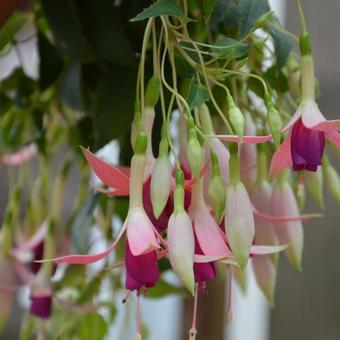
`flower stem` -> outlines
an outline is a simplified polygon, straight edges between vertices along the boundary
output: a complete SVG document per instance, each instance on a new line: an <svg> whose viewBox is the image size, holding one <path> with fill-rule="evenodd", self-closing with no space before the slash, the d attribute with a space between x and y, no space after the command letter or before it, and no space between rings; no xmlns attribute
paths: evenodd
<svg viewBox="0 0 340 340"><path fill-rule="evenodd" d="M307 30L307 28L304 14L301 2L301 0L296 0L296 3L299 16L301 24L302 30L306 32Z"/></svg>

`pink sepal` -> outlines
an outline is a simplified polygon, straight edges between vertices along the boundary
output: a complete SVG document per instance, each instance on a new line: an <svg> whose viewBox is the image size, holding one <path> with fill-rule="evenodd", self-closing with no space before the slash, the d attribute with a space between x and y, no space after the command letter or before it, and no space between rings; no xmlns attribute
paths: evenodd
<svg viewBox="0 0 340 340"><path fill-rule="evenodd" d="M80 255L82 254L69 255L58 257L50 259L46 259L37 261L34 261L40 263L51 261L55 263L77 264L88 264L99 261L100 260L109 255L109 254L117 245L122 236L126 229L126 225L124 224L119 233L118 237L110 247L104 251L93 255Z"/></svg>
<svg viewBox="0 0 340 340"><path fill-rule="evenodd" d="M271 141L272 139L272 135L256 136L245 136L242 138L236 135L216 135L217 138L224 141L229 142L233 142L249 144L257 144Z"/></svg>
<svg viewBox="0 0 340 340"><path fill-rule="evenodd" d="M286 139L275 152L272 158L270 169L270 175L273 176L277 175L279 173L288 168L292 165L291 148L291 131Z"/></svg>
<svg viewBox="0 0 340 340"><path fill-rule="evenodd" d="M261 245L254 245L251 247L250 254L253 255L266 255L275 253L280 252L284 250L289 246L287 245L279 245L275 246Z"/></svg>
<svg viewBox="0 0 340 340"><path fill-rule="evenodd" d="M81 148L83 153L89 164L94 172L103 183L114 189L116 189L121 192L129 192L129 177L127 174L127 169L114 166L108 163L96 156L87 149Z"/></svg>
<svg viewBox="0 0 340 340"><path fill-rule="evenodd" d="M305 214L294 216L275 216L263 213L258 210L253 206L253 211L256 216L264 220L265 220L273 222L286 222L299 221L303 221L315 218L320 218L324 216L321 214Z"/></svg>

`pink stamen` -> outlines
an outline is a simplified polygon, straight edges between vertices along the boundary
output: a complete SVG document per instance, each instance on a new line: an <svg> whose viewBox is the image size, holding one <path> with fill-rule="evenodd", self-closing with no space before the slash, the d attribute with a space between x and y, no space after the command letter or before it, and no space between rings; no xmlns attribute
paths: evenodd
<svg viewBox="0 0 340 340"><path fill-rule="evenodd" d="M130 295L131 295L132 291L128 290L125 296L122 301L123 304L125 304Z"/></svg>
<svg viewBox="0 0 340 340"><path fill-rule="evenodd" d="M197 334L196 323L197 315L198 297L199 285L197 282L195 285L195 289L194 304L193 315L192 326L189 332L189 339L191 340L195 340Z"/></svg>

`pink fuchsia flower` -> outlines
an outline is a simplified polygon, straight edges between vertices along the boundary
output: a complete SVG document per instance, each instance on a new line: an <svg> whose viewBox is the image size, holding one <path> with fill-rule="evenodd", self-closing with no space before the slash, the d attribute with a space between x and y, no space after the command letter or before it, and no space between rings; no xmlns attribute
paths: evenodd
<svg viewBox="0 0 340 340"><path fill-rule="evenodd" d="M1 156L1 160L3 164L14 166L22 165L24 163L32 159L37 153L37 147L35 143L32 143L28 145L17 151L13 153L6 153Z"/></svg>
<svg viewBox="0 0 340 340"><path fill-rule="evenodd" d="M128 214L119 234L114 243L106 250L100 253L92 255L71 255L55 258L52 260L57 263L80 264L87 264L95 262L105 257L115 248L125 231L127 232L128 249L126 252L126 265L130 266L127 270L129 277L126 282L128 286L132 285L132 274L136 272L136 263L150 260L147 258L137 258L151 253L155 254L155 250L160 248L157 237L161 238L146 214L143 205L143 194L142 196L144 173L146 160L145 155L147 140L145 133L141 132L137 138L135 150L135 154L131 161L130 181L129 185L130 191L130 197ZM96 158L94 164L102 166L102 163L98 163ZM140 277L136 277L135 280L141 284ZM148 278L144 285L150 284Z"/></svg>
<svg viewBox="0 0 340 340"><path fill-rule="evenodd" d="M52 292L51 283L44 276L39 274L35 278L31 286L31 292L30 299L31 297L30 313L42 319L47 319L50 317L52 308Z"/></svg>
<svg viewBox="0 0 340 340"><path fill-rule="evenodd" d="M303 247L303 241L304 237L303 232L302 222L298 220L293 221L274 222L275 230L281 244L289 244L289 247L285 251L288 260L299 270L301 269L301 263ZM281 216L298 215L299 213L298 206L293 192L287 180L281 178L276 184L273 189L272 198L272 211L274 215Z"/></svg>
<svg viewBox="0 0 340 340"><path fill-rule="evenodd" d="M219 227L217 223L211 214L210 210L204 200L202 179L192 187L192 195L191 204L188 211L191 218L195 234L199 245L204 255L213 256L224 256L229 253L230 255L230 251L226 243L225 236Z"/></svg>
<svg viewBox="0 0 340 340"><path fill-rule="evenodd" d="M321 113L315 100L315 89L314 66L312 57L308 55L302 57L301 64L301 71L302 101L294 115L283 131L289 131L287 138L273 156L271 167L271 173L276 174L285 169L293 165L293 170L303 170L316 171L318 166L321 165L322 157L324 152L325 140L327 140L338 147L340 147L340 136L338 132L340 129L340 120L328 121Z"/></svg>

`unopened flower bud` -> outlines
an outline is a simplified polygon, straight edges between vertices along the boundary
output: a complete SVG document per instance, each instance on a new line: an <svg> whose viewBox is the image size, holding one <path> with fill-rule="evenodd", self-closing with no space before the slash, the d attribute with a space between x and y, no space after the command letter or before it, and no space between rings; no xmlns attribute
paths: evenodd
<svg viewBox="0 0 340 340"><path fill-rule="evenodd" d="M280 145L281 139L282 120L280 114L276 108L274 106L271 98L269 94L266 94L265 100L266 102L268 112L267 115L268 123L271 133L272 134L275 147L277 147Z"/></svg>
<svg viewBox="0 0 340 340"><path fill-rule="evenodd" d="M207 134L213 135L214 134L212 122L208 106L206 104L202 104L199 108L199 117L202 124L203 131Z"/></svg>
<svg viewBox="0 0 340 340"><path fill-rule="evenodd" d="M158 76L157 75L153 75L150 79L147 85L145 97L146 106L149 107L154 107L156 104L158 100L160 91L160 81Z"/></svg>
<svg viewBox="0 0 340 340"><path fill-rule="evenodd" d="M148 143L148 139L146 133L143 131L141 131L137 136L134 149L136 154L144 155L146 151Z"/></svg>
<svg viewBox="0 0 340 340"><path fill-rule="evenodd" d="M194 273L193 269L194 261L194 253L195 245L193 227L189 216L184 209L184 190L182 185L180 184L183 179L183 175L180 170L176 175L176 187L174 195L174 206L175 208L169 220L168 229L168 252L171 265L173 269L189 292L194 296Z"/></svg>
<svg viewBox="0 0 340 340"><path fill-rule="evenodd" d="M304 175L304 178L306 186L308 191L321 208L324 209L323 188L323 179L322 168L320 167L319 166L316 172L306 171Z"/></svg>
<svg viewBox="0 0 340 340"><path fill-rule="evenodd" d="M170 184L172 168L168 157L160 156L155 162L152 173L151 178L151 199L153 210L154 216L158 219L165 207L170 194Z"/></svg>
<svg viewBox="0 0 340 340"><path fill-rule="evenodd" d="M238 136L242 138L244 134L244 127L245 123L243 115L240 109L236 106L232 97L228 95L227 99L228 105L229 111L228 109L229 118L233 128Z"/></svg>
<svg viewBox="0 0 340 340"><path fill-rule="evenodd" d="M209 201L214 212L216 217L217 221L221 221L224 212L225 206L225 200L226 190L224 180L220 173L218 161L216 155L212 153L211 155L212 163L212 177L209 182L208 187L208 191Z"/></svg>
<svg viewBox="0 0 340 340"><path fill-rule="evenodd" d="M324 161L324 174L325 182L327 189L336 201L339 205L340 203L340 180L339 176L334 167L330 164L328 159Z"/></svg>
<svg viewBox="0 0 340 340"><path fill-rule="evenodd" d="M130 139L131 145L134 149L136 138L138 134L143 128L141 114L140 102L137 99L135 103L134 115L133 120L131 126L131 132Z"/></svg>
<svg viewBox="0 0 340 340"><path fill-rule="evenodd" d="M193 122L189 122L188 141L188 143L187 156L191 171L195 179L198 180L200 177L200 173L202 166L203 158L203 154L202 149L197 137L196 132L193 126Z"/></svg>

